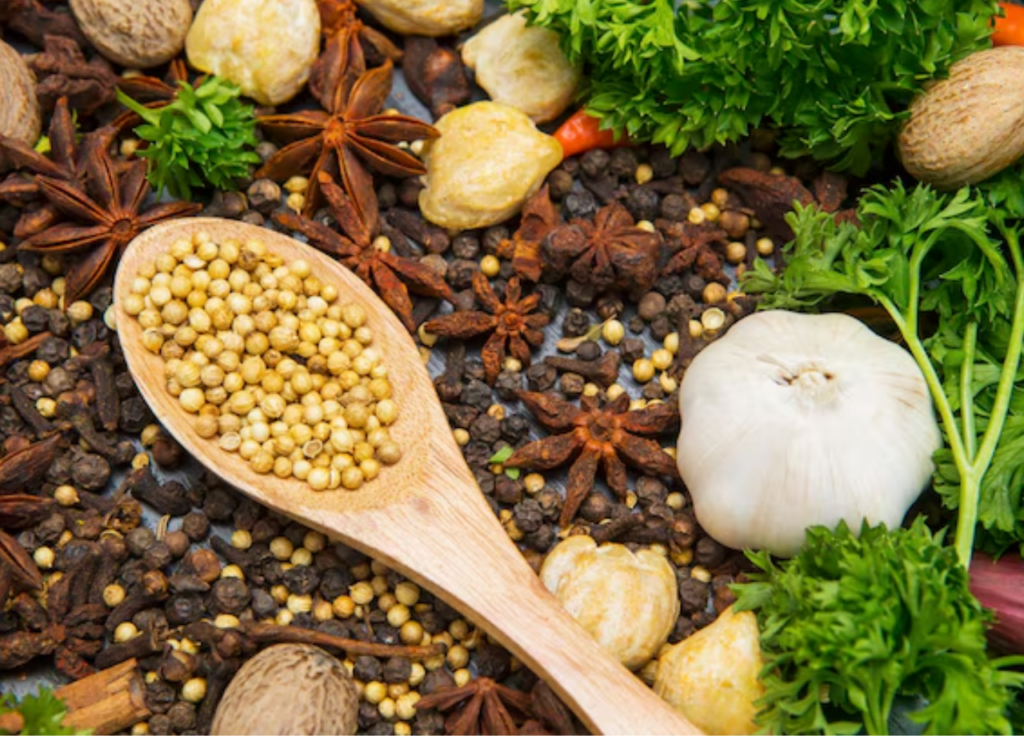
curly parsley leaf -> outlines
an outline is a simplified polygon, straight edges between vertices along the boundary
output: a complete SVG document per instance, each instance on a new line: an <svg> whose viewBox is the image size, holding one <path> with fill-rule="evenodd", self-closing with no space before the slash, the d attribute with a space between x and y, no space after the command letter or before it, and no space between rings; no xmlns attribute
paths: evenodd
<svg viewBox="0 0 1024 736"><path fill-rule="evenodd" d="M153 109L142 105L118 90L118 99L142 118L145 123L134 130L137 136L149 144L135 154L149 161L149 181L158 192L166 188L172 196L182 199L191 199L193 190L209 187L224 190L236 190L236 180L248 175L249 165L259 163L260 159L254 150L256 145L254 108L239 101L240 90L236 85L216 77L208 77L196 88L183 81L175 99L164 107Z"/></svg>
<svg viewBox="0 0 1024 736"><path fill-rule="evenodd" d="M967 573L951 547L942 545L942 532L933 536L920 516L909 528L890 531L883 525L862 527L858 538L843 522L834 532L824 527L809 528L804 548L791 560L776 564L766 552L747 554L761 572L749 575L751 582L732 586L737 595L737 609L755 611L760 628L765 694L759 701L758 724L771 733L887 733L894 705L900 697L921 697L927 705L906 715L930 733L1011 733L1007 714L1017 688L1024 686L1024 675L1006 669L1022 659L991 660L987 657L985 632L991 616L969 592Z"/></svg>
<svg viewBox="0 0 1024 736"><path fill-rule="evenodd" d="M861 175L888 145L909 101L928 79L943 75L953 62L989 45L989 19L998 11L995 0L721 0L717 3L689 0L506 0L510 10L525 8L530 22L557 31L570 58L583 62L590 81L583 92L589 112L603 119L603 126L627 130L634 139L663 143L677 155L689 147L700 148L741 139L754 127L768 124L783 128L782 151L789 156L809 155Z"/></svg>
<svg viewBox="0 0 1024 736"><path fill-rule="evenodd" d="M62 724L68 708L51 690L41 687L36 695L27 695L19 702L11 692L0 697L0 715L12 712L20 713L24 723L20 733L25 734L61 736L90 736L92 730L79 730Z"/></svg>

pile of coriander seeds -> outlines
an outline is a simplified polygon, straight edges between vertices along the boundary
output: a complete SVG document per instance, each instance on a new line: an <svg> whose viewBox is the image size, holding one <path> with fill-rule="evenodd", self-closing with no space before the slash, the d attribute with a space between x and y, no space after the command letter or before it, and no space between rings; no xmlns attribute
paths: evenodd
<svg viewBox="0 0 1024 736"><path fill-rule="evenodd" d="M401 450L388 431L399 415L390 384L363 307L355 302L338 304L338 288L312 275L309 263L298 259L287 264L260 241L226 240L218 245L202 230L189 239L179 239L135 276L123 307L140 322L144 347L164 358L166 388L195 419L195 430L202 438L216 439L221 450L238 453L254 472L305 481L313 490L357 489L401 458Z"/></svg>

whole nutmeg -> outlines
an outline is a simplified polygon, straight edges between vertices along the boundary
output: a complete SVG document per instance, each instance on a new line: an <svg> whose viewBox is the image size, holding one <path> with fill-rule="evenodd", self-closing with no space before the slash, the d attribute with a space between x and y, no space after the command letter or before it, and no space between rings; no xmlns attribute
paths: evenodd
<svg viewBox="0 0 1024 736"><path fill-rule="evenodd" d="M948 190L983 181L1017 161L1024 153L1024 86L1020 82L1024 74L1024 47L1004 46L977 52L952 65L947 79L937 82L910 104L910 116L899 135L898 148L903 165L912 176L941 190Z"/></svg>
<svg viewBox="0 0 1024 736"><path fill-rule="evenodd" d="M323 650L309 645L279 644L267 648L245 663L231 681L216 710L211 729L213 735L244 734L331 734L348 735L356 733L359 697L355 684L343 664Z"/></svg>
<svg viewBox="0 0 1024 736"><path fill-rule="evenodd" d="M656 693L689 719L703 732L709 734L750 734L758 732L754 719L759 707L755 703L765 691L757 676L763 665L760 649L759 630L755 615L750 611L736 612L730 606L711 624L673 646L659 658L654 687Z"/></svg>
<svg viewBox="0 0 1024 736"><path fill-rule="evenodd" d="M186 36L192 22L192 7L189 0L70 0L70 7L83 33L104 57L114 62L130 68L145 69L165 63L179 54L184 46Z"/></svg>
<svg viewBox="0 0 1024 736"><path fill-rule="evenodd" d="M3 93L0 97L0 134L30 146L34 145L39 137L42 123L40 109L35 90L35 78L17 51L0 39L0 89Z"/></svg>
<svg viewBox="0 0 1024 736"><path fill-rule="evenodd" d="M565 608L599 643L629 669L638 670L655 655L671 633L679 614L679 604L675 574L664 556L645 548L635 553L619 543L599 545L588 535L572 536L558 544L547 556L540 572L541 581L559 600Z"/></svg>

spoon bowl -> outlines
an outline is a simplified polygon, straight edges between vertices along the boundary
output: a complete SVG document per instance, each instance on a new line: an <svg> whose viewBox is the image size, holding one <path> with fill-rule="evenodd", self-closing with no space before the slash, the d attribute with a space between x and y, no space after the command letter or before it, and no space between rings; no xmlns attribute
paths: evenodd
<svg viewBox="0 0 1024 736"><path fill-rule="evenodd" d="M143 232L128 246L121 259L114 286L117 329L128 367L153 413L182 446L204 466L258 502L376 558L442 598L490 634L546 681L593 733L700 733L697 729L601 648L546 590L493 515L462 456L415 343L396 316L356 275L320 252L289 237L261 227L216 218L189 218L166 222ZM143 347L141 326L122 306L141 265L151 263L177 239L191 239L198 231L208 233L214 242L259 240L286 262L304 259L322 282L338 286L340 303L355 301L363 306L388 375L400 416L389 432L402 449L402 459L356 490L315 491L303 481L258 474L238 454L221 450L215 441L198 436L193 419L165 388L164 359Z"/></svg>

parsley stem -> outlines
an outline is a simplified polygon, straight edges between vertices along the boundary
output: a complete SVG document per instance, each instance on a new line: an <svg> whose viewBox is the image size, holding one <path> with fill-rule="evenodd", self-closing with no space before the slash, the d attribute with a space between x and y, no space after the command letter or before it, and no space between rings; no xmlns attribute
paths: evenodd
<svg viewBox="0 0 1024 736"><path fill-rule="evenodd" d="M960 497L960 509L957 534L957 548L960 562L967 568L970 558L970 547L973 543L973 520L971 528L971 539L967 548L966 556L961 553L961 525L967 512L963 502L973 500L973 510L972 519L976 520L979 489L979 478L975 476L975 469L965 447L955 415L940 379L916 331L909 328L913 314L905 316L887 296L878 293L873 295L890 315L904 339L908 348L921 369L943 424L957 470L961 480ZM964 359L973 361L974 357L970 355ZM916 310L916 302L912 309Z"/></svg>
<svg viewBox="0 0 1024 736"><path fill-rule="evenodd" d="M973 372L977 342L978 326L977 321L970 321L967 326L964 341L964 358L961 366L960 383L960 396L962 432L968 461L973 462L976 450L976 434L974 408L973 379Z"/></svg>
<svg viewBox="0 0 1024 736"><path fill-rule="evenodd" d="M1009 247L1017 280L1013 318L1009 342L988 424L977 454L971 464L972 476L962 476L961 494L955 544L960 561L965 567L969 567L977 522L981 480L993 457L1005 422L1020 361L1024 339L1024 262L1017 233L1000 226ZM974 482L969 484L968 477Z"/></svg>

